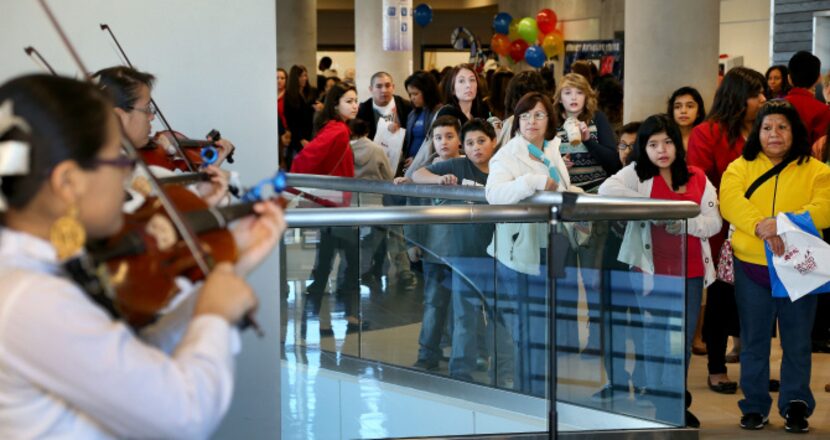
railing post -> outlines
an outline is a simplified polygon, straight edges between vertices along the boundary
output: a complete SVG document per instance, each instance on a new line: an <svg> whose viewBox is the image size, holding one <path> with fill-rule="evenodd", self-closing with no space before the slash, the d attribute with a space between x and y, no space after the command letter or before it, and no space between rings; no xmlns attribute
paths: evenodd
<svg viewBox="0 0 830 440"><path fill-rule="evenodd" d="M557 439L557 420L556 399L557 377L556 332L556 291L554 259L554 254L555 250L553 248L558 227L560 210L558 205L552 205L550 211L549 228L547 252L548 317L548 344L549 348L548 365L548 416L549 421L548 434L549 439Z"/></svg>

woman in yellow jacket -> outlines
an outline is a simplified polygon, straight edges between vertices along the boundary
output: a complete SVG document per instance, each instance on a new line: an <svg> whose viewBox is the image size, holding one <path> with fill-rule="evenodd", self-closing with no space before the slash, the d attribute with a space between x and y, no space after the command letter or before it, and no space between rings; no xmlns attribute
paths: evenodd
<svg viewBox="0 0 830 440"><path fill-rule="evenodd" d="M729 165L723 176L720 191L720 204L723 217L736 228L732 240L734 253L736 297L741 327L741 386L745 397L738 403L742 412L741 427L745 429L762 429L767 422L772 401L768 388L769 375L770 333L777 319L779 324L782 350L781 383L778 405L780 415L786 419L785 429L789 432L805 432L809 429L807 419L814 410L815 401L809 387L811 370L811 331L815 314L816 296L808 295L794 302L787 298L772 298L769 273L765 253L765 246L778 256L784 253L787 246L777 233L775 217L779 212L809 212L818 230L830 227L830 167L812 158L806 130L795 109L784 100L775 100L766 103L759 112L741 156Z"/></svg>

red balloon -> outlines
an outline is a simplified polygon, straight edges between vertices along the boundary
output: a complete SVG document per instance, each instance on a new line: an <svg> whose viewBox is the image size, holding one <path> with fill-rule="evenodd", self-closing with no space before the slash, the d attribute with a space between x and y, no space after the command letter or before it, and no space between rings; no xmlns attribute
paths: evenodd
<svg viewBox="0 0 830 440"><path fill-rule="evenodd" d="M515 62L519 62L523 59L526 50L529 46L527 42L521 39L517 39L510 43L510 56Z"/></svg>
<svg viewBox="0 0 830 440"><path fill-rule="evenodd" d="M556 14L553 10L547 8L540 10L536 17L537 26L542 34L547 34L554 30L556 26L558 19Z"/></svg>
<svg viewBox="0 0 830 440"><path fill-rule="evenodd" d="M491 40L491 49L499 55L505 56L509 54L510 48L510 41L507 35L500 34L496 33L498 34L494 34Z"/></svg>

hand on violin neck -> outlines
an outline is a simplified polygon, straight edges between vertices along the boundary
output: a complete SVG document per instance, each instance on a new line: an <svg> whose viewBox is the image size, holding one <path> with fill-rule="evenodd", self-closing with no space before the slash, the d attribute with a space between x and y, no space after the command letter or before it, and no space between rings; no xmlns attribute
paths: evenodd
<svg viewBox="0 0 830 440"><path fill-rule="evenodd" d="M287 226L282 210L274 201L266 201L254 204L254 214L244 217L234 224L231 229L235 239L239 253L239 257L236 263L236 273L244 277L260 264L270 253L279 241Z"/></svg>
<svg viewBox="0 0 830 440"><path fill-rule="evenodd" d="M215 206L225 199L228 193L228 182L229 178L227 173L214 164L207 167L202 171L211 176L210 181L196 184L196 189L201 197L211 206Z"/></svg>
<svg viewBox="0 0 830 440"><path fill-rule="evenodd" d="M215 145L219 151L219 156L217 160L216 165L221 165L226 159L236 149L232 142L227 139L222 138L214 142L214 146Z"/></svg>
<svg viewBox="0 0 830 440"><path fill-rule="evenodd" d="M194 309L194 316L207 315L217 315L225 319L232 325L239 323L247 315L257 308L258 300L253 291L243 278L236 274L233 267L230 263L220 263L209 273L199 293Z"/></svg>

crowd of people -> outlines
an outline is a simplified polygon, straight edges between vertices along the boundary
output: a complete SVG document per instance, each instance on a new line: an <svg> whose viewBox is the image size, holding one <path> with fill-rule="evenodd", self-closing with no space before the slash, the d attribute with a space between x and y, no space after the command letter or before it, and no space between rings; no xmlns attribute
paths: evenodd
<svg viewBox="0 0 830 440"><path fill-rule="evenodd" d="M335 250L342 249L348 281L338 282L338 295L346 299L349 329L365 328L354 313L360 283L373 287L388 269L402 288L413 289L413 270L423 271L424 308L416 367L435 371L443 359L443 345L450 345L449 375L467 381L477 366L488 362L493 383L542 396L546 394L547 265L554 265L554 272L576 270L588 298L613 296L600 272L615 267L637 275L640 281L628 283L637 300L624 306L643 320L634 348L638 354L667 352L669 320L652 294L655 276L684 279L686 375L693 348L708 357L708 387L717 394L743 392L741 428L762 429L767 422L772 403L770 392L778 392L778 408L787 432L806 432L815 403L810 387L811 352L830 352L829 314L822 296L808 295L796 301L772 296L765 247L778 256L786 249L776 227L776 214L808 212L818 230L830 227L830 172L826 142L830 121L830 107L815 94L816 85L830 82L830 75L822 77L819 59L808 52L797 52L786 65L771 66L765 75L744 66L726 72L707 111L704 98L692 85L680 84L667 98L667 105L642 121L622 121L622 86L612 75L598 76L592 64L580 60L557 84L549 68L514 73L507 70L489 71L484 76L466 63L439 71L417 71L403 81L409 100L396 94L396 81L388 72L378 72L371 76L370 98L357 106L353 85L334 80L318 93L309 86L306 68L292 65L280 108L287 168L294 172L359 177L371 170L372 179L401 183L484 186L489 204L514 204L541 190L694 202L701 214L686 221L575 223L561 233L562 242L548 243L547 225L520 223L489 225L438 225L373 229L372 235L339 234L324 230L309 290L318 304ZM668 379L685 386L683 377L670 379L659 363L636 361L632 373L611 349L604 357L607 383L592 396L601 402L630 395L647 400L650 394L665 393ZM392 133L405 128L403 144L391 153L388 146L371 145L379 127ZM770 377L770 343L778 336L784 353L780 380ZM578 340L577 319L557 325L557 346ZM501 304L487 321L500 329L483 339L481 309L497 299ZM600 346L598 320L589 320L587 349ZM686 425L697 427L700 422L688 410L692 396L683 388ZM741 362L740 382L731 379L727 370L729 361ZM547 245L564 248L548 261ZM598 301L588 301L589 317L597 314ZM732 336L734 349L727 354L728 337Z"/></svg>

